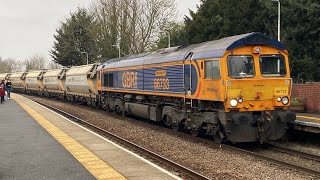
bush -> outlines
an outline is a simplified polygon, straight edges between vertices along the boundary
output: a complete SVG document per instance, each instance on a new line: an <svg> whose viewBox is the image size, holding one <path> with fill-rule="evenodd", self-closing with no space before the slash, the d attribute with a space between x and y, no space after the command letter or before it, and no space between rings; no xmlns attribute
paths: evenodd
<svg viewBox="0 0 320 180"><path fill-rule="evenodd" d="M302 106L303 105L304 107L305 103L305 98L304 97L298 98L300 97L296 97L292 98L291 102L291 106Z"/></svg>

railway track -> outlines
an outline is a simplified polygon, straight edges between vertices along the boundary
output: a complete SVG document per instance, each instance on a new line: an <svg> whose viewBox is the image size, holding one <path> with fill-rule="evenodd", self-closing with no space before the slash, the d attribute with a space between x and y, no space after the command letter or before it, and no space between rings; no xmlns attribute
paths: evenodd
<svg viewBox="0 0 320 180"><path fill-rule="evenodd" d="M129 149L133 150L137 153L151 160L167 167L174 170L176 172L184 179L190 179L209 180L210 178L204 176L190 169L172 161L166 158L140 146L120 137L97 126L77 117L64 111L54 107L38 101L32 100L35 102L54 111L75 122L83 125L111 140Z"/></svg>
<svg viewBox="0 0 320 180"><path fill-rule="evenodd" d="M320 156L318 155L313 154L302 151L299 151L294 149L288 148L281 146L273 144L268 144L268 148L275 151L282 152L280 153L285 153L297 156L307 159L315 161L320 162Z"/></svg>
<svg viewBox="0 0 320 180"><path fill-rule="evenodd" d="M241 153L250 155L262 160L265 160L274 164L277 164L281 166L285 167L309 174L318 178L320 178L320 171L318 170L312 169L296 163L293 163L289 161L283 160L280 158L268 156L258 152L246 149L247 148L241 148L229 145L222 145L222 148L224 148L235 151L241 152ZM298 151L291 149L281 147L272 145L269 147L265 149L271 149L271 150L280 152L286 154L294 155L299 156L306 159L319 162L320 157L319 156L300 151Z"/></svg>
<svg viewBox="0 0 320 180"><path fill-rule="evenodd" d="M175 172L178 172L180 176L186 179L210 179L194 171L183 166L168 159L152 152L142 147L124 139L118 136L92 124L73 115L52 106L34 100L35 102L40 104L78 123L86 126L113 141L125 147L133 150L137 153L146 157L159 164L164 165ZM249 150L245 148L241 148L230 145L224 144L217 144L211 141L210 140L209 144L215 147L224 149L251 156L261 160L264 160L277 165L309 174L318 178L320 178L320 171L305 167L301 165L294 163L282 160L278 158L274 157L270 157L255 151ZM320 162L320 157L315 155L303 152L285 148L271 144L268 144L267 149L269 149L283 153L299 156L306 159L314 161ZM208 143L208 140L199 138L199 140Z"/></svg>

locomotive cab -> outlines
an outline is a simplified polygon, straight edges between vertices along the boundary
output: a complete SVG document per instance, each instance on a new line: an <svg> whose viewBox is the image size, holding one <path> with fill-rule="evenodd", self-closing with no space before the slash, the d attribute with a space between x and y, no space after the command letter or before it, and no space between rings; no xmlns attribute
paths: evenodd
<svg viewBox="0 0 320 180"><path fill-rule="evenodd" d="M270 140L276 140L282 137L285 132L287 123L295 120L295 114L287 110L290 103L290 95L292 87L292 80L290 77L290 72L287 51L264 45L262 46L246 46L235 49L227 53L225 57L225 65L226 69L225 100L224 104L226 115L222 120L229 121L229 123L225 122L227 132L230 131L229 138L240 142L244 139L257 138L261 141ZM242 131L237 131L239 126L243 126Z"/></svg>

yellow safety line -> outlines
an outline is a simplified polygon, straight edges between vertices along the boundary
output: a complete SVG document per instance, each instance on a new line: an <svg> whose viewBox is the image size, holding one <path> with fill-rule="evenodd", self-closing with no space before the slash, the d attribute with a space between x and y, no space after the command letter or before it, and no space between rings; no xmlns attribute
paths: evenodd
<svg viewBox="0 0 320 180"><path fill-rule="evenodd" d="M100 179L124 180L127 179L118 172L108 165L102 160L74 139L65 133L41 115L35 111L30 107L21 101L15 98L15 101L26 111L45 129L59 142L86 168L95 178Z"/></svg>
<svg viewBox="0 0 320 180"><path fill-rule="evenodd" d="M314 120L320 120L320 118L315 117L303 116L297 116L298 118L302 118Z"/></svg>

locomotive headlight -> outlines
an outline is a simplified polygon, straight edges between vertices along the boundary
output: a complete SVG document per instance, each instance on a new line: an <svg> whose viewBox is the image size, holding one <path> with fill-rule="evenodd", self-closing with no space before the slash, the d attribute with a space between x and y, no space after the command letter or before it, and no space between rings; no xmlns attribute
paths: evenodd
<svg viewBox="0 0 320 180"><path fill-rule="evenodd" d="M239 103L242 103L243 101L244 100L240 97L238 100Z"/></svg>
<svg viewBox="0 0 320 180"><path fill-rule="evenodd" d="M232 107L236 107L238 105L238 101L236 99L232 99L230 100L230 104Z"/></svg>
<svg viewBox="0 0 320 180"><path fill-rule="evenodd" d="M253 48L253 53L257 53L257 54L261 53L261 47L257 46Z"/></svg>
<svg viewBox="0 0 320 180"><path fill-rule="evenodd" d="M280 102L281 101L281 97L277 97L277 101Z"/></svg>
<svg viewBox="0 0 320 180"><path fill-rule="evenodd" d="M289 98L287 97L283 97L281 101L282 101L282 104L287 105L289 102Z"/></svg>

